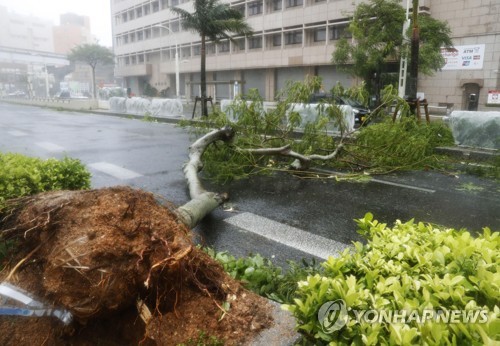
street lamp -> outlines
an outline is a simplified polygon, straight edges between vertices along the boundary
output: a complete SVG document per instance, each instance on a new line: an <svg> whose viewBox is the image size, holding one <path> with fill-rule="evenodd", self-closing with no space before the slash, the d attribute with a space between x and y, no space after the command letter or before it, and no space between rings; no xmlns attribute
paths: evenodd
<svg viewBox="0 0 500 346"><path fill-rule="evenodd" d="M174 39L175 47L175 68L176 88L176 94L177 98L180 98L180 81L179 77L180 69L179 57L178 46L177 40ZM173 31L168 27L159 24L153 26L156 27L162 28L167 30L171 33L173 34Z"/></svg>
<svg viewBox="0 0 500 346"><path fill-rule="evenodd" d="M400 66L398 94L399 97L404 97L406 94L406 83L407 75L408 59L406 56L402 56L400 62ZM406 42L408 40L407 31L410 25L409 12L409 6L410 0L407 0L406 9L406 19L403 26L403 38Z"/></svg>

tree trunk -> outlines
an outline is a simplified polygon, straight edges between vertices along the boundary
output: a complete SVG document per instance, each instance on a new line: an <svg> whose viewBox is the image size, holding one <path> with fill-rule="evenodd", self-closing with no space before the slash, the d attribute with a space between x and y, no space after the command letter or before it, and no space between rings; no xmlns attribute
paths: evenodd
<svg viewBox="0 0 500 346"><path fill-rule="evenodd" d="M191 145L189 149L189 160L183 170L187 181L191 199L188 203L176 209L176 213L180 220L190 229L194 228L198 223L202 219L208 214L228 199L227 193L217 193L206 191L201 182L198 176L198 172L202 169L203 165L201 159L204 152L209 145L219 140L227 142L233 138L234 134L234 130L228 126L221 129L212 131L200 138Z"/></svg>
<svg viewBox="0 0 500 346"><path fill-rule="evenodd" d="M206 38L204 34L202 34L201 37L201 46L200 50L201 58L200 81L201 95L201 102L202 116L208 116L207 105L206 79Z"/></svg>
<svg viewBox="0 0 500 346"><path fill-rule="evenodd" d="M91 76L92 82L91 80L92 86L91 84L93 99L95 99L97 98L96 91L95 74L95 70L96 66L92 65L90 65L92 70Z"/></svg>

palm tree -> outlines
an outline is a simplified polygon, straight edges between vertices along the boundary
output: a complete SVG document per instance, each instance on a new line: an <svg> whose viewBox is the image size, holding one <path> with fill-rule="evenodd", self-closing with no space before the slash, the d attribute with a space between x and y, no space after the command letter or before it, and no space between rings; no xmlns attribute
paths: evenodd
<svg viewBox="0 0 500 346"><path fill-rule="evenodd" d="M206 39L217 42L221 39L232 39L230 33L247 36L251 35L252 30L245 20L242 13L226 4L219 3L219 0L194 0L194 13L175 7L170 9L180 17L182 26L186 29L199 33L201 40L201 47L200 51L201 59L201 68L200 73L202 116L208 116L207 108L206 87Z"/></svg>

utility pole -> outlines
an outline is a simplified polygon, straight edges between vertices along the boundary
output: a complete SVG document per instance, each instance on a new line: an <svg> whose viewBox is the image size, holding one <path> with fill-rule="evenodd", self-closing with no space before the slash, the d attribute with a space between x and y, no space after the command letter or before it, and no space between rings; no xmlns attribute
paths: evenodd
<svg viewBox="0 0 500 346"><path fill-rule="evenodd" d="M406 95L406 82L407 78L408 56L406 55L402 55L400 62L399 82L398 85L398 96L402 98ZM409 12L409 8L410 0L407 0L406 9L406 19L403 25L403 33L402 33L404 44L408 39L407 31L410 26Z"/></svg>
<svg viewBox="0 0 500 346"><path fill-rule="evenodd" d="M417 94L418 81L419 51L419 31L418 18L419 0L413 0L412 25L411 50L410 78L408 92L409 100L416 102Z"/></svg>

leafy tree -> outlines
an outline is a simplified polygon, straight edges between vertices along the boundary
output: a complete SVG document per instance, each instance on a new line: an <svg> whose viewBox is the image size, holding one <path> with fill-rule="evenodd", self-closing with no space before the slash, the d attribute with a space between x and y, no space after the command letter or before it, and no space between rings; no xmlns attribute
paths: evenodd
<svg viewBox="0 0 500 346"><path fill-rule="evenodd" d="M246 22L242 13L236 9L231 7L227 4L223 4L216 0L194 0L194 12L192 13L180 8L172 8L171 10L180 16L184 28L199 33L201 40L201 47L200 51L201 59L201 81L202 116L207 116L206 83L206 39L217 42L221 39L231 39L230 33L247 36L251 34L251 28Z"/></svg>
<svg viewBox="0 0 500 346"><path fill-rule="evenodd" d="M371 93L375 95L378 101L380 97L380 91L383 87L384 77L389 70L389 65L399 62L400 58L409 54L409 42L404 40L402 29L406 19L405 10L398 0L370 0L369 2L358 5L354 12L348 30L352 35L353 40L342 38L338 43L332 57L332 63L339 65L343 65L345 69L364 80ZM419 67L419 71L425 74L430 75L444 65L444 60L439 52L442 46L451 46L450 31L448 24L425 15L419 15L418 19L420 32Z"/></svg>
<svg viewBox="0 0 500 346"><path fill-rule="evenodd" d="M103 65L110 65L114 64L114 55L111 50L98 44L82 44L72 49L68 56L68 60L75 62L80 62L88 64L91 68L92 72L92 94L95 99L97 97L96 93L95 82L95 69L98 64Z"/></svg>

